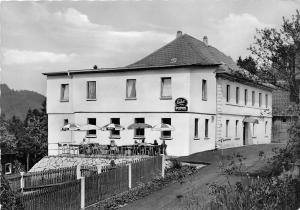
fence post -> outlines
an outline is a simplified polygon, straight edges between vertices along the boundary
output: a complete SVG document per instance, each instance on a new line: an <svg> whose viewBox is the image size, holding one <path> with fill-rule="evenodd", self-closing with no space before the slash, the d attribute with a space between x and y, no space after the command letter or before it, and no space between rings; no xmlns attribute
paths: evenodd
<svg viewBox="0 0 300 210"><path fill-rule="evenodd" d="M132 166L130 162L128 165L128 176L129 181L128 184L129 182L128 186L130 190L132 187Z"/></svg>
<svg viewBox="0 0 300 210"><path fill-rule="evenodd" d="M162 176L164 179L165 175L165 155L164 154L160 155L162 156Z"/></svg>
<svg viewBox="0 0 300 210"><path fill-rule="evenodd" d="M80 179L81 177L81 164L78 164L76 169L76 173L77 179Z"/></svg>
<svg viewBox="0 0 300 210"><path fill-rule="evenodd" d="M80 180L81 178L81 194L80 192L81 196L81 200L80 207L81 205L81 210L85 209L85 177L81 177Z"/></svg>
<svg viewBox="0 0 300 210"><path fill-rule="evenodd" d="M24 184L24 172L20 172L21 177L20 181L20 185L21 191L23 194Z"/></svg>

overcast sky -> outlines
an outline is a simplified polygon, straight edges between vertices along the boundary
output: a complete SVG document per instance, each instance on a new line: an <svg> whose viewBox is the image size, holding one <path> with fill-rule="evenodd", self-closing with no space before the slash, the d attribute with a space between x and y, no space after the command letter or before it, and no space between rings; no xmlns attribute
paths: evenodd
<svg viewBox="0 0 300 210"><path fill-rule="evenodd" d="M219 49L236 60L240 54L243 58L249 54L248 48L253 41L256 28L271 27L279 27L282 22L282 16L290 17L300 6L300 0L194 0L170 1L119 1L105 2L101 1L79 2L1 2L1 80L12 88L33 90L45 95L46 89L46 79L42 72L64 71L70 69L92 68L95 64L99 67L116 67L128 65L161 47L175 38L176 31L180 30L201 40L204 35L208 36L209 44Z"/></svg>

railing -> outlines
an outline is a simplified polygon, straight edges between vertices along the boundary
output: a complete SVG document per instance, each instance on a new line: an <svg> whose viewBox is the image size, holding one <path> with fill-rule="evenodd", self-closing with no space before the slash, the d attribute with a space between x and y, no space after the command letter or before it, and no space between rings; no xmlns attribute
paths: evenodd
<svg viewBox="0 0 300 210"><path fill-rule="evenodd" d="M97 143L91 143L89 144L78 145L70 144L58 144L58 154L61 155L92 155L109 156L114 155L123 156L142 155L155 156L163 153L164 149L163 145L138 144L132 145L115 146L107 145L101 145Z"/></svg>

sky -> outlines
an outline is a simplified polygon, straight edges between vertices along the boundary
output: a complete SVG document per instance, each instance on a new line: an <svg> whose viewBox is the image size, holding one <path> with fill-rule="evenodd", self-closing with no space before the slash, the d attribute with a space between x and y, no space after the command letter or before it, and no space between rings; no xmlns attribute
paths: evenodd
<svg viewBox="0 0 300 210"><path fill-rule="evenodd" d="M20 2L0 1L0 20L1 32L0 41L1 55L0 59L1 75L1 83L6 83L11 88L18 90L23 89L35 91L46 95L46 77L41 73L46 72L64 71L72 69L81 69L92 68L95 64L99 67L120 67L128 65L142 58L171 41L175 39L178 29L200 40L206 35L210 44L236 60L240 56L244 57L250 54L248 48L252 42L257 28L273 27L278 29L282 23L282 16L288 17L296 13L296 9L300 9L300 0L162 0L118 1L113 1L28 1Z"/></svg>

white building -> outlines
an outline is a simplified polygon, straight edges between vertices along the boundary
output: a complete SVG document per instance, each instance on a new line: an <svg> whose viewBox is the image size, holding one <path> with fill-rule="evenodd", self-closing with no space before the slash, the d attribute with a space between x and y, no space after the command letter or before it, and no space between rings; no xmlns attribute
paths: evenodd
<svg viewBox="0 0 300 210"><path fill-rule="evenodd" d="M58 143L67 142L80 143L84 138L88 138L90 142L96 142L102 144L109 144L111 139L116 139L117 145L124 145L133 144L135 139L145 137L147 142L152 143L154 139L161 140L166 139L168 155L187 155L197 152L215 149L222 138L222 148L252 144L270 143L271 139L272 97L271 88L264 85L259 85L248 80L242 79L233 72L240 71L232 59L208 44L206 36L202 42L188 35L177 32L177 38L153 53L137 62L126 67L116 68L74 70L46 73L47 79L48 142L49 155L57 154ZM151 125L155 125L162 122L172 125L176 131L168 132L160 132L149 129L141 130L128 130L111 132L98 130L86 132L82 131L70 132L61 131L62 126L67 122L81 124L94 124L101 126L111 122L120 124L125 127L135 122L144 122ZM175 101L179 97L181 102L176 109ZM186 99L187 105L183 104Z"/></svg>

